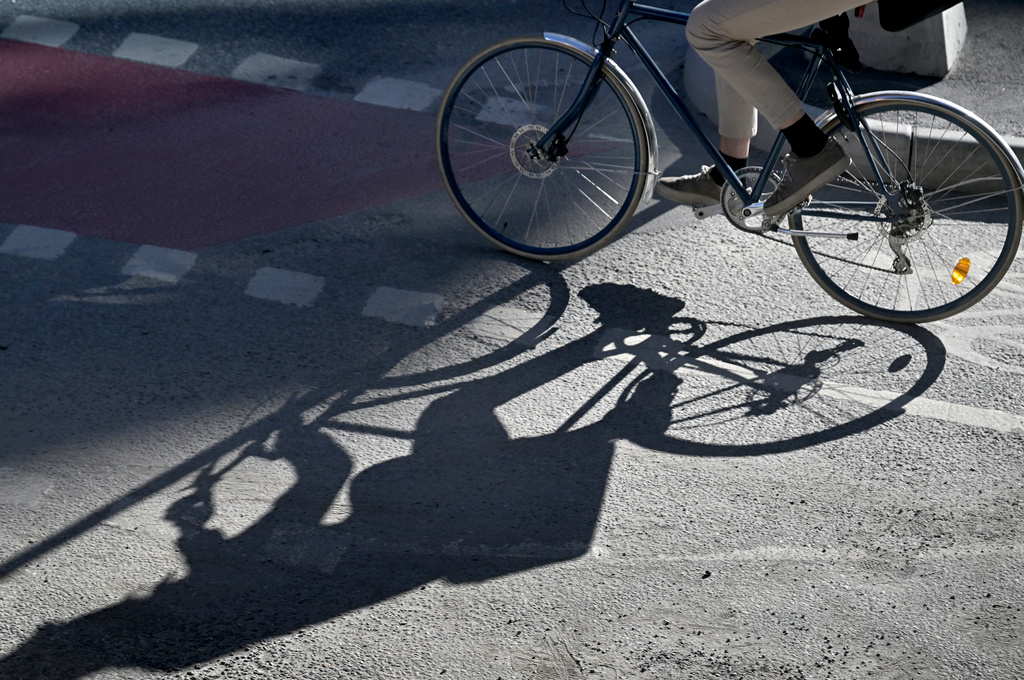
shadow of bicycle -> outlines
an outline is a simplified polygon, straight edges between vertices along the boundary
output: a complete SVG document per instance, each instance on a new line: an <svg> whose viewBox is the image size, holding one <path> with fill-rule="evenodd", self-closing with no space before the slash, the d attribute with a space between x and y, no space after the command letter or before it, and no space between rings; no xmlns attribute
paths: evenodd
<svg viewBox="0 0 1024 680"><path fill-rule="evenodd" d="M176 671L371 605L434 582L471 583L578 558L590 549L618 440L627 440L667 455L758 456L791 451L860 433L898 416L904 405L927 390L944 368L943 345L922 328L892 326L854 318L817 318L754 330L682 316L685 302L633 286L604 284L587 287L578 294L597 315L593 331L561 345L545 340L570 301L561 278L549 287L547 315L501 351L465 363L412 370L406 356L390 357L391 368L361 383L299 393L274 414L255 423L134 495L135 499L152 496L187 477L186 492L168 506L164 517L178 528L177 547L189 567L186 577L158 584L148 597L132 598L65 623L48 624L0 663L0 677L77 679L111 666ZM268 508L234 531L222 531L215 520L241 500L222 488L254 460L286 461L295 480ZM352 443L369 438L402 442L408 452L357 469L367 455ZM71 540L105 515L101 512L0 569L5 574L54 545ZM437 342L467 329L483 309L474 307L435 330ZM396 405L426 401L410 429L392 416Z"/></svg>

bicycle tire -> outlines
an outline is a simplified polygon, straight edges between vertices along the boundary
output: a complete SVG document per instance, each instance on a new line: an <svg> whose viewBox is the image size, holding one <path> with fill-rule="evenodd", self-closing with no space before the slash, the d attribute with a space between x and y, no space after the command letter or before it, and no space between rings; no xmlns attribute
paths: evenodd
<svg viewBox="0 0 1024 680"><path fill-rule="evenodd" d="M642 197L650 165L650 147L643 116L635 99L635 89L615 69L606 66L594 97L577 124L566 133L568 154L553 162L531 158L526 151L573 102L596 55L569 40L555 40L544 36L508 39L479 52L454 77L443 98L437 124L437 152L446 189L460 212L482 235L505 251L536 260L574 259L593 252L614 239L630 219Z"/></svg>
<svg viewBox="0 0 1024 680"><path fill-rule="evenodd" d="M801 261L813 279L836 301L865 316L901 323L922 323L949 317L980 301L997 285L1011 265L1020 242L1024 202L1020 166L998 134L972 113L938 98L913 93L881 92L855 98L854 109L870 133L869 152L833 113L820 123L823 131L837 139L855 159L852 168L818 192L806 207L789 215L791 230L858 234L858 240L794 236L794 244ZM868 154L885 169L885 185L896 190L902 182L904 204L912 204L911 218L899 224L883 198L868 159ZM965 275L960 282L953 279L957 268Z"/></svg>

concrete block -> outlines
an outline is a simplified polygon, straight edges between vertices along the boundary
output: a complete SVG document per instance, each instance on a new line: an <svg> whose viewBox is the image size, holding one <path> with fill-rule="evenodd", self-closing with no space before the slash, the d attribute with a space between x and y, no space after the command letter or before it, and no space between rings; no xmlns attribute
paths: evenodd
<svg viewBox="0 0 1024 680"><path fill-rule="evenodd" d="M851 36L860 53L862 62L867 66L882 71L915 74L943 78L953 67L965 43L967 32L967 25L964 7L960 4L903 31L894 33L883 30L879 24L877 4L873 3L867 6L864 17L851 20Z"/></svg>
<svg viewBox="0 0 1024 680"><path fill-rule="evenodd" d="M940 77L946 75L958 57L966 39L966 18L962 4L898 33L885 32L879 24L877 4L870 4L863 18L852 19L851 35L865 65L880 70ZM686 52L684 74L684 92L695 108L717 124L718 115L713 70L688 46ZM763 117L759 116L758 133L752 142L754 148L769 149L777 134ZM762 44L758 46L768 57L780 47ZM820 114L820 109L806 106L808 113L813 118Z"/></svg>

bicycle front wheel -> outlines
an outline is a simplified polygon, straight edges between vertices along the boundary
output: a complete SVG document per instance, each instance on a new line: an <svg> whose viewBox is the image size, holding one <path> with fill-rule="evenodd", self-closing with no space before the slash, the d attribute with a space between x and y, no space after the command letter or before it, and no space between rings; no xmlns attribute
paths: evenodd
<svg viewBox="0 0 1024 680"><path fill-rule="evenodd" d="M840 142L855 160L849 171L818 192L804 209L789 216L791 229L812 232L845 233L858 240L796 236L793 243L810 276L835 299L858 313L888 321L916 323L938 320L955 314L978 302L996 286L1011 265L1021 238L1023 208L1020 171L1001 138L976 116L941 99L915 94L891 92L866 95L855 100L855 108L863 124L864 142L834 117L821 128ZM897 196L901 209L894 209L885 194Z"/></svg>
<svg viewBox="0 0 1024 680"><path fill-rule="evenodd" d="M437 152L447 190L463 216L490 241L515 254L538 260L558 260L583 256L612 241L633 214L642 195L649 164L649 146L643 120L628 86L614 72L606 68L582 117L565 133L567 153L554 161L532 157L530 149L572 104L581 90L594 54L570 43L539 37L510 39L486 49L467 63L454 78L444 97L438 119Z"/></svg>

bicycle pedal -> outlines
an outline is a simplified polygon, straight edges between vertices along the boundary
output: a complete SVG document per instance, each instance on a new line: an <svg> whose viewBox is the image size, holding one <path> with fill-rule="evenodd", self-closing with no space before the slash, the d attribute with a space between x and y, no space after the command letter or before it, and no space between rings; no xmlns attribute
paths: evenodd
<svg viewBox="0 0 1024 680"><path fill-rule="evenodd" d="M795 206L790 210L788 214L793 214L795 215L801 213L810 204L813 199L813 195L809 195L809 196Z"/></svg>

